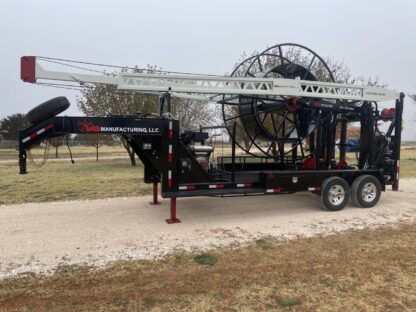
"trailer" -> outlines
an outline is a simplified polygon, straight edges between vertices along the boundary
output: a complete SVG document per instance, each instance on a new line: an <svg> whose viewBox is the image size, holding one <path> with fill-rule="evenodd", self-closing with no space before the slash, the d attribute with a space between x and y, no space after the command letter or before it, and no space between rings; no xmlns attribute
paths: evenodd
<svg viewBox="0 0 416 312"><path fill-rule="evenodd" d="M160 183L162 198L170 198L170 217L168 223L180 222L176 214L176 199L181 197L200 196L234 196L284 194L306 191L319 195L323 210L340 211L351 200L355 206L365 208L374 207L388 184L397 192L399 184L401 129L404 94L376 86L351 85L336 82L327 64L312 50L298 44L280 44L242 61L230 76L133 73L122 72L118 77L45 70L34 55L21 58L21 79L26 82L57 81L73 84L111 84L122 90L145 93L156 92L160 95L159 115L133 114L126 116L80 117L56 116L69 106L68 99L61 97L53 99L34 108L28 115L33 125L19 133L19 165L21 174L27 173L27 150L45 140L70 133L116 134L124 137L144 166L144 182L153 184L153 204L157 204L157 190ZM178 120L171 112L171 96L215 103L222 106L223 122L218 128L225 128L230 137L231 145L230 155L214 156L214 148L209 144L207 128L201 127L196 131L181 128ZM309 58L303 58L296 64L283 49L309 54ZM348 138L349 128L358 126L361 130L355 142ZM353 150L357 152L357 164L347 163L346 153ZM383 101L394 101L394 107L381 109L378 104Z"/></svg>

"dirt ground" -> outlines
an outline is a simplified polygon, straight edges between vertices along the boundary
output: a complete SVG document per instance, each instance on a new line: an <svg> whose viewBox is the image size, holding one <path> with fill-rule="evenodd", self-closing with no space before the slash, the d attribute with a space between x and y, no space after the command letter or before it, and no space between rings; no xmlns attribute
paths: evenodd
<svg viewBox="0 0 416 312"><path fill-rule="evenodd" d="M264 236L287 239L299 236L309 236L334 233L353 228L357 229L401 222L412 222L416 220L416 179L401 179L401 191L383 193L380 202L375 208L361 209L350 206L339 212L330 212L322 211L319 205L319 197L308 192L288 195L254 196L231 198L182 198L178 200L178 216L183 222L179 224L168 225L165 221L169 213L169 200L162 200L162 205L152 206L148 204L150 197L117 198L85 201L59 202L0 206L0 277L16 276L26 272L51 274L59 265L74 264L83 264L102 266L117 259L150 259L159 258L176 250L203 250L226 245L238 245Z"/></svg>

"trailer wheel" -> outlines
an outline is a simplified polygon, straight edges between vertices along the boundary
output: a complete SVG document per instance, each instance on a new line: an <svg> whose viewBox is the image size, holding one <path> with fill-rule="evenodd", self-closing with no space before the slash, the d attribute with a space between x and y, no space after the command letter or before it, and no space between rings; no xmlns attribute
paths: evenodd
<svg viewBox="0 0 416 312"><path fill-rule="evenodd" d="M56 97L45 102L37 106L32 109L26 114L26 118L33 124L36 124L44 120L57 115L65 110L71 105L66 97Z"/></svg>
<svg viewBox="0 0 416 312"><path fill-rule="evenodd" d="M350 195L350 191L348 183L343 179L339 177L330 177L325 179L322 185L321 192L321 205L324 210L331 211L337 211L341 210L345 207L349 200Z"/></svg>
<svg viewBox="0 0 416 312"><path fill-rule="evenodd" d="M381 184L379 180L375 177L371 175L363 175L356 178L353 182L351 189L351 200L354 206L362 208L370 208L376 205L380 198L381 194Z"/></svg>

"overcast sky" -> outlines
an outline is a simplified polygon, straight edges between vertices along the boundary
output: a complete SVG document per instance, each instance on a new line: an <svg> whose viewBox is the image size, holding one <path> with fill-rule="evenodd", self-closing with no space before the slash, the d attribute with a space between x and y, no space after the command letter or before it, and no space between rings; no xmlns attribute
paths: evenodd
<svg viewBox="0 0 416 312"><path fill-rule="evenodd" d="M302 1L219 0L191 1L102 1L73 0L69 1L34 1L0 0L0 100L0 117L19 112L25 113L34 106L55 96L66 95L73 105L66 114L79 115L75 100L77 92L33 85L19 81L19 60L22 55L37 55L122 65L140 65L153 64L174 71L214 74L228 73L243 51L261 50L276 43L293 42L305 45L324 57L331 56L347 64L354 75L377 76L391 88L399 91L416 92L416 1L385 1L329 1L306 0ZM416 141L416 123L410 121L416 119L416 105L406 100L404 139Z"/></svg>

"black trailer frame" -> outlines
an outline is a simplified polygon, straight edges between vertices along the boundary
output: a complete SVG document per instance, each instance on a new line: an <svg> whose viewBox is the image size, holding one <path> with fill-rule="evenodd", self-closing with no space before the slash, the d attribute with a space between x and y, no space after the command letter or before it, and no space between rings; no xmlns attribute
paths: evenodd
<svg viewBox="0 0 416 312"><path fill-rule="evenodd" d="M396 101L394 116L386 117L379 114L376 103L365 102L360 106L347 106L342 103L327 103L314 100L303 103L304 109L315 110L323 121L310 138L312 153L315 160L312 166L306 166L297 160L297 155L294 151L291 156L274 158L245 156L236 156L236 123L230 128L232 147L231 157L219 157L216 168L204 167L191 147L204 144L209 135L201 129L195 132L189 131L180 132L179 122L170 115L170 93L165 93L160 99L160 116L138 115L95 117L52 117L19 132L19 165L21 174L27 173L26 159L28 150L46 139L71 133L117 134L123 136L131 146L144 165L144 182L154 184L154 199L152 203L157 204L157 184L161 183L161 196L170 199L171 214L168 223L176 223L181 221L176 217L176 198L195 196L225 196L255 194L281 194L302 191L321 192L322 182L329 177L340 177L351 185L356 178L363 175L371 175L378 179L384 192L389 184L394 191L398 191L399 181L401 127L404 93ZM361 122L361 136L358 169L345 165L347 125L351 122ZM381 141L378 137L375 131L379 120L390 121L391 125ZM340 142L336 144L335 135L338 124L340 128ZM340 150L338 164L334 159L337 144ZM166 102L166 112L163 111Z"/></svg>

